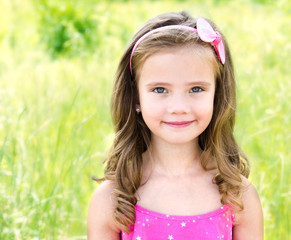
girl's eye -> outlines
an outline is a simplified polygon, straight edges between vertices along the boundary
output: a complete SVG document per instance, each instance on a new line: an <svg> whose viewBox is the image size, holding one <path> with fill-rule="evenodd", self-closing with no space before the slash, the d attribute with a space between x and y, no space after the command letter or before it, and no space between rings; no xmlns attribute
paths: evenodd
<svg viewBox="0 0 291 240"><path fill-rule="evenodd" d="M155 93L165 93L166 91L166 89L162 87L158 87L153 90Z"/></svg>
<svg viewBox="0 0 291 240"><path fill-rule="evenodd" d="M199 87L194 87L190 90L191 94L193 92L199 92L203 91L203 89Z"/></svg>

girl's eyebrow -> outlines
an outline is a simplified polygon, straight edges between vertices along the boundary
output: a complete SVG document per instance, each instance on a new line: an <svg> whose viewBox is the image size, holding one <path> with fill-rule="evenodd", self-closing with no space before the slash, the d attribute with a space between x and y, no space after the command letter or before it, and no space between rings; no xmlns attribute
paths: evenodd
<svg viewBox="0 0 291 240"><path fill-rule="evenodd" d="M172 84L165 82L151 82L145 85L150 87L155 86L162 86L160 85L165 86L169 86Z"/></svg>
<svg viewBox="0 0 291 240"><path fill-rule="evenodd" d="M190 86L194 86L196 85L208 87L211 86L211 83L206 81L192 81L194 82L190 82L185 85ZM151 82L145 85L149 87L158 86L169 86L173 85L167 82Z"/></svg>
<svg viewBox="0 0 291 240"><path fill-rule="evenodd" d="M211 83L206 81L195 81L187 83L187 85L191 86L196 85L208 87L211 86Z"/></svg>

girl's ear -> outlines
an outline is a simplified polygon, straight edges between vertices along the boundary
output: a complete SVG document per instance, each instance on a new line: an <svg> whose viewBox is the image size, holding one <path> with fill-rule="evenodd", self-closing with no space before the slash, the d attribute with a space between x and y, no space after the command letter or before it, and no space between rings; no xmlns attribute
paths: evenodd
<svg viewBox="0 0 291 240"><path fill-rule="evenodd" d="M136 104L136 112L139 113L141 112L140 105L138 104Z"/></svg>

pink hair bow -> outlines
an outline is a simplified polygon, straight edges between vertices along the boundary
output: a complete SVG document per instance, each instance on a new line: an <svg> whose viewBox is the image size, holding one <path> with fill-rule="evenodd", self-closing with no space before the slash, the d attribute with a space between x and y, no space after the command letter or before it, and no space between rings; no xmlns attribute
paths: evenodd
<svg viewBox="0 0 291 240"><path fill-rule="evenodd" d="M223 65L225 62L225 51L223 42L220 34L219 33L219 32L214 31L210 24L204 19L203 18L199 18L197 21L197 32L199 36L202 41L212 43L213 46Z"/></svg>

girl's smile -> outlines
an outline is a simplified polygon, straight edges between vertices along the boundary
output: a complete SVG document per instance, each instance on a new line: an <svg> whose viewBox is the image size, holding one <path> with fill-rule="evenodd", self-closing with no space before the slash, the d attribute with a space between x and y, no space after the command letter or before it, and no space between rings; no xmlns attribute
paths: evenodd
<svg viewBox="0 0 291 240"><path fill-rule="evenodd" d="M151 131L152 135L152 140L162 140L172 144L181 144L188 143L193 141L197 142L198 137L208 126L212 118L215 87L214 65L210 59L213 59L212 49L208 49L203 57L198 52L186 47L175 47L177 48L164 49L148 57L141 68L139 74L138 84L140 105L142 116L146 124Z"/></svg>
<svg viewBox="0 0 291 240"><path fill-rule="evenodd" d="M171 127L178 128L182 128L187 127L193 123L195 121L175 121L171 122L165 122L163 123Z"/></svg>

